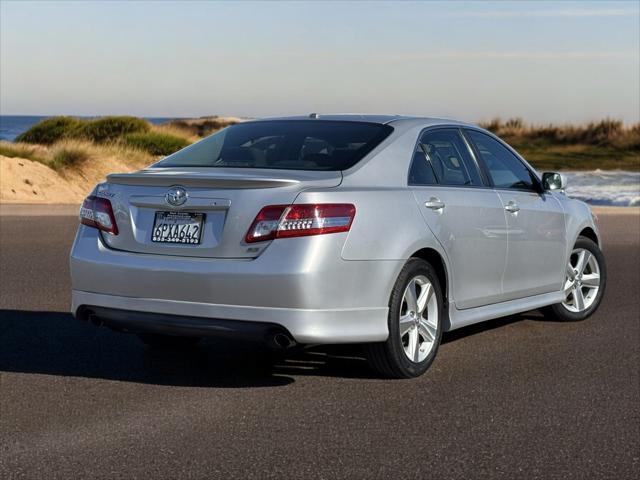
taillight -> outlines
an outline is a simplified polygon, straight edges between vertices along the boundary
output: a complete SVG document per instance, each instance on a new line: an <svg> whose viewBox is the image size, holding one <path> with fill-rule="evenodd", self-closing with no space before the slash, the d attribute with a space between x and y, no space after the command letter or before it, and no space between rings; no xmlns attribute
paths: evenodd
<svg viewBox="0 0 640 480"><path fill-rule="evenodd" d="M280 238L316 235L349 231L356 212L355 206L351 204L301 204L292 206L278 205L265 207L259 212L246 235L246 242L250 243Z"/></svg>
<svg viewBox="0 0 640 480"><path fill-rule="evenodd" d="M118 235L118 230L111 203L108 199L94 196L89 196L84 201L80 210L80 222L85 225L90 226L114 235Z"/></svg>

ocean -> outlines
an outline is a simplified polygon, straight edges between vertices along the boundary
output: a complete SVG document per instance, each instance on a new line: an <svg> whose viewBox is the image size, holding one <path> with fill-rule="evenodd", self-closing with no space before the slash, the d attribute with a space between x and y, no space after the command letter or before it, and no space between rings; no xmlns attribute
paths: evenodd
<svg viewBox="0 0 640 480"><path fill-rule="evenodd" d="M594 205L625 206L640 206L640 173L636 172L596 170L575 172L569 171L562 172L567 178L567 187L566 192L568 196L579 199ZM47 116L11 116L1 115L0 120L0 140L12 141L20 134ZM155 124L161 123L173 119L169 117L151 117L146 119Z"/></svg>
<svg viewBox="0 0 640 480"><path fill-rule="evenodd" d="M594 170L596 171L562 172L566 176L567 182L566 194L571 197L579 199L593 205L614 206L640 206L640 173L616 170L609 171L605 170Z"/></svg>

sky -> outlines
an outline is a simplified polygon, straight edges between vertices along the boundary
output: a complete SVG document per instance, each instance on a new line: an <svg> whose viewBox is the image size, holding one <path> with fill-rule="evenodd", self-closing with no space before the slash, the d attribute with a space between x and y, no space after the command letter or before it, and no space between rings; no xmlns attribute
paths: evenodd
<svg viewBox="0 0 640 480"><path fill-rule="evenodd" d="M612 2L507 2L216 2L196 1L84 2L0 0L0 114L37 114L173 116L234 115L254 117L308 113L384 113L450 117L468 121L517 117L536 123L586 121L609 117L637 123L640 119L640 1Z"/></svg>

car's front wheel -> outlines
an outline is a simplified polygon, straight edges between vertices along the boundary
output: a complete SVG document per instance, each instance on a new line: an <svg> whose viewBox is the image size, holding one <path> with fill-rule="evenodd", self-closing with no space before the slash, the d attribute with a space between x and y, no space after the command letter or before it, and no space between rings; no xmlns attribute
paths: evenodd
<svg viewBox="0 0 640 480"><path fill-rule="evenodd" d="M404 266L395 284L390 298L388 320L389 337L384 343L367 344L368 359L373 368L381 375L388 378L410 378L422 375L429 367L435 358L442 334L443 298L442 291L435 271L429 263L421 259L411 258Z"/></svg>
<svg viewBox="0 0 640 480"><path fill-rule="evenodd" d="M605 290L607 275L604 256L597 244L587 237L579 237L571 253L566 269L564 287L565 300L561 303L546 308L542 311L549 317L563 321L579 321L585 319L595 312L601 301Z"/></svg>

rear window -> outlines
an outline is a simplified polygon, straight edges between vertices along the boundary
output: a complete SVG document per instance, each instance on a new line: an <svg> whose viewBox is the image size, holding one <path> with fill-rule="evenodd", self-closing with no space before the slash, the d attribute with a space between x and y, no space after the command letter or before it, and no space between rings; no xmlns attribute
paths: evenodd
<svg viewBox="0 0 640 480"><path fill-rule="evenodd" d="M390 134L393 130L391 126L373 123L312 120L275 120L269 121L250 122L233 125L199 142L176 153L153 165L155 167L217 167L316 170L344 170L353 166Z"/></svg>

